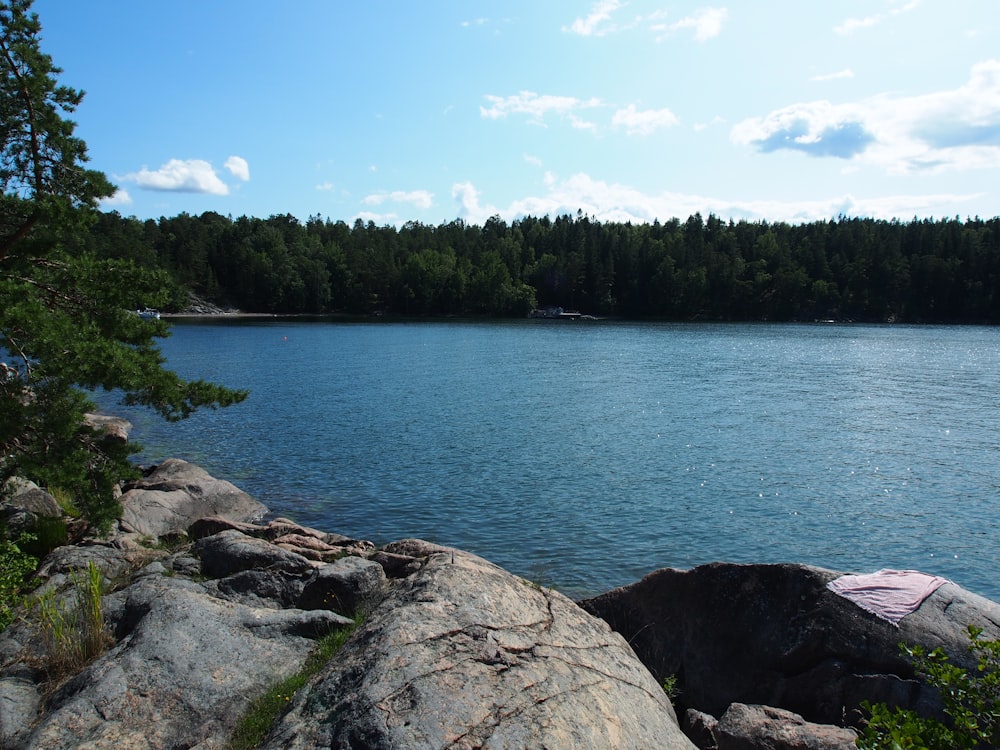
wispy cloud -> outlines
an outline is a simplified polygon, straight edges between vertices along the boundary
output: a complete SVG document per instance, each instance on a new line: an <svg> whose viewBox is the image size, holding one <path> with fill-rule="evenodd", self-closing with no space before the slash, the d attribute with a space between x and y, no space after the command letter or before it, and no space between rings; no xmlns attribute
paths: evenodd
<svg viewBox="0 0 1000 750"><path fill-rule="evenodd" d="M150 170L145 167L136 172L120 176L121 180L135 183L139 188L157 191L199 193L218 195L227 195L230 189L219 177L212 165L207 161L195 159L186 160L171 159L156 170Z"/></svg>
<svg viewBox="0 0 1000 750"><path fill-rule="evenodd" d="M648 110L638 110L634 104L630 104L627 108L617 110L612 119L612 125L617 128L624 128L629 135L648 135L659 129L671 127L679 124L679 120L675 114L668 109Z"/></svg>
<svg viewBox="0 0 1000 750"><path fill-rule="evenodd" d="M853 70L849 69L844 69L836 72L825 74L812 76L809 80L817 82L823 82L832 80L847 79L853 78L854 76Z"/></svg>
<svg viewBox="0 0 1000 750"><path fill-rule="evenodd" d="M688 29L693 30L695 41L704 42L719 35L725 22L728 18L728 10L724 8L709 7L701 8L674 22L667 22L668 13L663 10L656 11L646 16L637 15L624 22L617 21L615 15L628 5L621 0L598 0L591 8L590 12L587 16L575 19L571 24L563 27L563 31L574 33L583 36L602 36L638 27L647 28L657 34L657 41L661 41L676 32Z"/></svg>
<svg viewBox="0 0 1000 750"><path fill-rule="evenodd" d="M579 130L583 130L591 132L595 132L599 129L597 123L582 118L575 114L571 113L567 116L567 118L573 128Z"/></svg>
<svg viewBox="0 0 1000 750"><path fill-rule="evenodd" d="M699 122L694 124L693 128L695 132L701 132L715 126L723 125L727 121L722 117L717 115L707 122Z"/></svg>
<svg viewBox="0 0 1000 750"><path fill-rule="evenodd" d="M490 28L494 30L494 33L499 33L500 27L511 23L512 19L508 18L477 17L473 19L464 20L459 24L464 28Z"/></svg>
<svg viewBox="0 0 1000 750"><path fill-rule="evenodd" d="M736 143L754 146L764 153L786 148L819 157L837 157L875 166L893 174L991 168L1000 168L1000 61L989 60L974 64L967 82L955 89L908 97L884 95L851 103L835 104L825 101L794 104L766 115L741 121L731 130L731 139Z"/></svg>
<svg viewBox="0 0 1000 750"><path fill-rule="evenodd" d="M508 220L529 216L575 215L578 210L601 221L644 223L687 217L697 212L735 219L782 221L794 223L826 220L842 215L891 219L929 213L950 213L960 210L961 205L979 196L970 194L897 195L866 198L851 194L831 196L823 199L781 201L771 200L747 200L671 192L646 193L628 185L596 179L585 173L578 173L564 179L547 172L541 194L519 198L503 209L483 200L480 192L472 182L456 183L451 190L459 217L472 224L484 224L491 216L499 215Z"/></svg>
<svg viewBox="0 0 1000 750"><path fill-rule="evenodd" d="M689 15L673 23L659 22L653 24L650 28L659 35L656 41L661 41L677 31L688 29L693 29L695 41L704 42L717 36L721 33L723 25L728 18L728 9L710 7L700 9Z"/></svg>
<svg viewBox="0 0 1000 750"><path fill-rule="evenodd" d="M433 206L433 193L425 190L418 190L414 191L401 191L381 192L369 195L364 198L362 202L366 205L378 206L386 202L392 202L409 204L421 209L427 209Z"/></svg>
<svg viewBox="0 0 1000 750"><path fill-rule="evenodd" d="M861 18L849 18L834 28L834 32L838 34L850 34L860 29L869 28L882 23L892 18L916 9L920 5L920 0L910 0L901 6L894 0L889 0L890 7L885 11Z"/></svg>
<svg viewBox="0 0 1000 750"><path fill-rule="evenodd" d="M531 124L546 126L545 115L553 114L569 123L574 129L590 131L595 133L607 127L608 123L606 119L599 123L581 116L582 111L606 106L599 98L583 99L564 96L543 96L526 90L516 95L505 97L489 95L484 97L491 103L490 107L480 106L481 117L487 119L502 119L515 114L526 115ZM678 125L681 120L668 108L640 110L635 103L616 110L611 119L610 126L615 129L623 130L629 135L649 135L657 130Z"/></svg>
<svg viewBox="0 0 1000 750"><path fill-rule="evenodd" d="M490 103L490 107L480 106L480 116L487 119L501 119L513 114L525 114L534 124L544 124L544 116L551 113L561 117L567 117L581 110L601 106L600 100L596 98L585 100L567 96L541 95L531 91L522 91L517 94L506 97L487 95L483 97Z"/></svg>
<svg viewBox="0 0 1000 750"><path fill-rule="evenodd" d="M623 0L600 0L593 5L589 14L582 18L578 18L562 30L585 36L601 36L619 30L618 26L611 21L615 12L624 6Z"/></svg>

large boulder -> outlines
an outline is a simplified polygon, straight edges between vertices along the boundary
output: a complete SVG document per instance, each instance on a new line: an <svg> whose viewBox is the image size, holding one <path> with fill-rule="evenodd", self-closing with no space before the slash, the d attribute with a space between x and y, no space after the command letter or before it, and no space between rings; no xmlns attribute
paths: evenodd
<svg viewBox="0 0 1000 750"><path fill-rule="evenodd" d="M803 565L743 565L716 563L685 571L666 569L649 574L640 581L582 602L583 608L604 619L625 637L657 679L677 676L681 704L720 717L731 703L760 704L790 710L813 722L829 724L857 724L861 701L885 702L931 713L939 706L936 692L914 677L911 663L899 653L899 642L943 648L957 665L970 666L967 625L983 626L985 639L1000 638L1000 605L946 582L895 627L826 588L840 573Z"/></svg>
<svg viewBox="0 0 1000 750"><path fill-rule="evenodd" d="M51 494L40 488L34 483L14 476L5 483L0 496L4 496L9 505L29 512L37 516L58 517L62 516L62 510L58 502Z"/></svg>
<svg viewBox="0 0 1000 750"><path fill-rule="evenodd" d="M15 538L23 532L36 533L40 524L45 525L45 519L59 519L63 512L58 502L53 496L30 481L17 477L12 477L0 486L0 526L6 528L10 535Z"/></svg>
<svg viewBox="0 0 1000 750"><path fill-rule="evenodd" d="M559 594L536 586L470 554L411 542L392 553L423 557L420 569L394 586L336 657L296 698L263 747L269 748L364 747L373 750L418 750L422 748L630 748L694 748L680 730L664 691L640 663L622 637Z"/></svg>
<svg viewBox="0 0 1000 750"><path fill-rule="evenodd" d="M120 525L123 531L154 538L172 534L184 534L195 521L205 517L218 516L241 522L260 520L268 509L252 497L227 481L214 478L200 467L178 459L167 459L147 476L129 485L121 498L123 509Z"/></svg>

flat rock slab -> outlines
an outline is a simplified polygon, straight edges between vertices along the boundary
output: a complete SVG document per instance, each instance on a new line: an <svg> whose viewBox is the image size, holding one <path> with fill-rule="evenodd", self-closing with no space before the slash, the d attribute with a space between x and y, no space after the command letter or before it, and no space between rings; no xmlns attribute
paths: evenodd
<svg viewBox="0 0 1000 750"><path fill-rule="evenodd" d="M372 750L492 748L695 748L679 729L673 710L663 691L620 636L560 594L536 586L468 553L427 547L422 567L393 588L335 658L293 701L292 708L263 745L270 750L324 747L362 747Z"/></svg>
<svg viewBox="0 0 1000 750"><path fill-rule="evenodd" d="M750 706L734 702L718 722L716 731L719 750L851 750L856 747L855 742L857 735L853 730L830 725L824 725L807 722L800 716L792 712L764 706Z"/></svg>
<svg viewBox="0 0 1000 750"><path fill-rule="evenodd" d="M208 516L218 516L239 522L257 521L268 511L265 506L230 482L214 478L201 468L179 459L167 459L148 476L131 484L121 499L123 511L120 523L123 530L155 538L171 534L184 534L195 521Z"/></svg>

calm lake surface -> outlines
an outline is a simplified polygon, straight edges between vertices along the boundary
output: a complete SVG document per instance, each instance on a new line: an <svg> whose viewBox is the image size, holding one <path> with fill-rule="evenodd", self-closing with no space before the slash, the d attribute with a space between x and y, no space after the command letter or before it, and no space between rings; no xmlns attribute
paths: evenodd
<svg viewBox="0 0 1000 750"><path fill-rule="evenodd" d="M883 567L912 568L944 576L978 593L1000 601L1000 329L980 327L728 324L640 324L616 322L333 323L278 320L176 324L162 347L171 368L188 378L202 378L253 391L246 403L168 426L146 413L127 411L146 462L174 456L193 461L255 495L273 511L307 525L381 543L412 536L471 550L514 572L576 596L598 593L665 566L685 568L706 562L803 562L845 571L870 572Z"/></svg>

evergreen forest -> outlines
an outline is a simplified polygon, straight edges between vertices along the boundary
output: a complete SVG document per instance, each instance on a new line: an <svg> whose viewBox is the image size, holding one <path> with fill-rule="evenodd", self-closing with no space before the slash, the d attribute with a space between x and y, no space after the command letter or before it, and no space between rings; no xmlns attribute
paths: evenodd
<svg viewBox="0 0 1000 750"><path fill-rule="evenodd" d="M426 316L526 316L533 308L558 307L596 316L665 320L882 321L925 323L1000 323L1000 218L893 221L841 217L835 220L798 224L722 220L714 215L646 224L600 222L581 213L550 218L525 217L509 223L495 216L479 227L459 220L435 226L412 222L397 227L310 217L304 224L292 215L235 219L211 212L142 221L112 212L101 214L79 250L166 271L174 283L172 310L184 308L189 292L227 308L260 313Z"/></svg>

